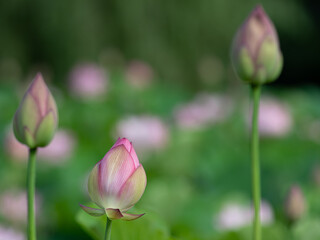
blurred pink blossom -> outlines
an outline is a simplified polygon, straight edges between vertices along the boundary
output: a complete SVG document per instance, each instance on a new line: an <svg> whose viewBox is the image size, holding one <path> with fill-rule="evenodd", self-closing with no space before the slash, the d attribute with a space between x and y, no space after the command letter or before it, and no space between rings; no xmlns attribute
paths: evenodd
<svg viewBox="0 0 320 240"><path fill-rule="evenodd" d="M52 141L47 147L39 149L39 158L41 158L45 161L47 161L53 164L58 164L62 163L70 157L73 152L75 144L75 139L73 135L70 131L64 130L59 130Z"/></svg>
<svg viewBox="0 0 320 240"><path fill-rule="evenodd" d="M264 225L268 225L272 223L273 223L274 219L274 215L273 210L271 206L268 202L264 201L261 201L260 210L260 215L261 223ZM254 210L252 205L250 209L251 211L251 219L253 219L254 214Z"/></svg>
<svg viewBox="0 0 320 240"><path fill-rule="evenodd" d="M236 229L240 228L249 224L250 224L251 217L250 208L249 210L247 206L244 206L240 204L233 203L229 203L224 206L219 213L217 218L215 222L217 224L217 228L222 229L220 230Z"/></svg>
<svg viewBox="0 0 320 240"><path fill-rule="evenodd" d="M8 228L0 225L0 240L24 240L26 239L23 233L20 232L11 228Z"/></svg>
<svg viewBox="0 0 320 240"><path fill-rule="evenodd" d="M219 95L212 95L204 93L197 95L193 101L183 105L178 106L174 111L174 116L175 120L179 127L184 128L199 128L222 121L228 116L230 112L231 102L227 97Z"/></svg>
<svg viewBox="0 0 320 240"><path fill-rule="evenodd" d="M71 71L69 78L70 84L70 88L72 93L77 96L86 99L90 99L99 97L106 93L107 88L108 84L108 79L106 71L102 68L92 63L86 63L80 64L75 66Z"/></svg>
<svg viewBox="0 0 320 240"><path fill-rule="evenodd" d="M266 136L271 136L278 137L286 135L290 131L293 124L293 120L290 111L286 105L274 99L269 98L265 99L261 99L260 105L259 116L259 131L261 135ZM251 121L248 115L248 126Z"/></svg>
<svg viewBox="0 0 320 240"><path fill-rule="evenodd" d="M148 150L154 150L159 149L163 147L167 144L168 138L168 129L166 125L160 118L153 116L132 116L118 122L116 127L116 131L117 136L129 138L134 143L134 147L139 151Z"/></svg>
<svg viewBox="0 0 320 240"><path fill-rule="evenodd" d="M9 156L14 160L21 162L22 161L27 161L28 153L28 147L19 142L15 137L13 133L12 128L10 128L5 138L4 147L4 149Z"/></svg>
<svg viewBox="0 0 320 240"><path fill-rule="evenodd" d="M8 220L9 220L14 223L21 223L25 224L27 221L27 195L25 191L17 190L12 190L5 192L0 195L0 214L6 218ZM36 214L38 215L41 207L41 203L42 201L40 196L36 194L35 204Z"/></svg>
<svg viewBox="0 0 320 240"><path fill-rule="evenodd" d="M253 206L236 203L227 203L221 210L215 218L214 223L218 229L223 230L233 230L241 228L250 225L252 222L254 213ZM267 225L273 222L274 218L273 211L269 203L262 200L260 210L260 217L262 225Z"/></svg>
<svg viewBox="0 0 320 240"><path fill-rule="evenodd" d="M66 130L58 130L53 139L49 145L43 148L38 148L38 155L39 161L45 161L51 164L58 165L64 163L70 156L73 152L75 144L75 139L73 135L70 131ZM11 156L13 160L22 161L27 161L28 155L28 148L24 145L17 141L11 130L7 135L5 139L5 149L9 156Z"/></svg>
<svg viewBox="0 0 320 240"><path fill-rule="evenodd" d="M146 63L141 61L136 60L131 62L127 68L126 73L126 78L129 83L134 86L142 88L150 84L154 76L154 74L153 70L150 65Z"/></svg>

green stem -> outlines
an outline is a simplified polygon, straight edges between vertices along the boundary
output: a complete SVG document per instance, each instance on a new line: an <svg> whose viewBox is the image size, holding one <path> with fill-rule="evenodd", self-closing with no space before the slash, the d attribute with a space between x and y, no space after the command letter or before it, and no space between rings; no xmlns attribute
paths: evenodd
<svg viewBox="0 0 320 240"><path fill-rule="evenodd" d="M251 145L252 170L252 189L253 193L254 211L253 237L254 240L261 240L261 234L260 211L260 201L261 196L260 183L260 173L259 150L259 128L258 124L259 110L259 104L260 98L261 86L252 85L253 99L252 125L252 129L251 134L252 134Z"/></svg>
<svg viewBox="0 0 320 240"><path fill-rule="evenodd" d="M37 148L32 148L34 149L29 149L29 159L28 163L27 180L27 188L28 208L28 229L27 227L28 240L36 240L36 231L35 210L35 205L34 201L35 197L35 189L36 169L36 156Z"/></svg>
<svg viewBox="0 0 320 240"><path fill-rule="evenodd" d="M107 216L106 228L105 232L105 236L104 240L110 240L111 238L111 228L112 220L110 220Z"/></svg>

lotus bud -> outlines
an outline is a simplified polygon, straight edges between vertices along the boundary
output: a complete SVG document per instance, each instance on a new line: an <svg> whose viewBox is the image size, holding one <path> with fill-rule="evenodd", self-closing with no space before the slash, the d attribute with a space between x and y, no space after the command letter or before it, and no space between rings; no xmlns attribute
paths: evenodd
<svg viewBox="0 0 320 240"><path fill-rule="evenodd" d="M313 178L314 182L316 185L316 186L320 187L320 165L316 165L314 168L313 173Z"/></svg>
<svg viewBox="0 0 320 240"><path fill-rule="evenodd" d="M270 82L277 79L281 72L283 63L283 59L276 30L273 24L265 12L262 6L258 5L245 21L238 31L233 41L232 51L231 55L234 68L236 72L242 80L254 85L258 85Z"/></svg>
<svg viewBox="0 0 320 240"><path fill-rule="evenodd" d="M49 144L53 137L57 127L58 121L58 114L56 105L55 101L43 79L42 75L38 73L29 87L23 98L17 111L14 117L13 124L14 133L18 141L26 145L30 148L43 147Z"/></svg>
<svg viewBox="0 0 320 240"><path fill-rule="evenodd" d="M100 216L106 214L109 219L113 220L117 219L128 220L133 220L138 218L145 214L130 214L126 212L136 204L141 197L145 189L147 181L145 170L139 161L131 142L130 142L125 138L119 138L111 149L107 153L101 161L97 163L89 175L88 184L88 190L91 200L100 208L92 208L81 205L82 209L92 216Z"/></svg>
<svg viewBox="0 0 320 240"><path fill-rule="evenodd" d="M298 186L292 186L288 194L285 207L286 214L289 220L294 221L295 221L301 218L305 212L306 210L306 204L304 196L302 191L300 187Z"/></svg>

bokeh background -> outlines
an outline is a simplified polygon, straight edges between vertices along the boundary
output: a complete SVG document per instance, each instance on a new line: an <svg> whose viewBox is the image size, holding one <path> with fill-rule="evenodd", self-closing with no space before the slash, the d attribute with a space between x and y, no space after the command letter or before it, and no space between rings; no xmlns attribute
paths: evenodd
<svg viewBox="0 0 320 240"><path fill-rule="evenodd" d="M250 239L252 214L251 197L251 173L249 152L250 88L238 80L232 70L229 57L230 46L234 33L258 1L210 0L186 1L168 0L156 1L142 0L128 1L112 0L106 1L72 0L68 1L12 0L0 2L0 240L24 240L26 224L26 198L25 187L27 150L14 139L11 121L26 88L37 72L41 71L57 102L60 115L60 127L52 143L46 148L40 150L37 164L37 215L39 239L47 240L82 239L98 239L103 230L103 218L94 218L81 213L78 203L89 203L86 187L87 177L94 164L102 158L118 137L126 137L131 140L147 173L148 183L145 193L132 212L146 211L144 218L131 222L114 222L113 239L192 239L237 240ZM320 240L320 100L318 60L320 49L319 13L320 3L316 1L288 0L261 1L277 28L284 57L284 69L278 81L263 88L260 120L261 144L262 192L263 203L261 211L265 240L301 239Z"/></svg>

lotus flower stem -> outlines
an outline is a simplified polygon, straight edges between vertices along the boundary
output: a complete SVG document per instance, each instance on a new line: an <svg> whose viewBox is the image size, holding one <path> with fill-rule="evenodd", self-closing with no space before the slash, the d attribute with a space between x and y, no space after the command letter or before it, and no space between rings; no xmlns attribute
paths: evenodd
<svg viewBox="0 0 320 240"><path fill-rule="evenodd" d="M254 211L253 235L253 240L261 240L261 233L260 212L261 193L260 186L260 173L259 150L259 129L258 125L259 115L259 105L261 89L261 85L252 85L253 101L252 121L251 140L251 147L252 169L252 189L253 193Z"/></svg>
<svg viewBox="0 0 320 240"><path fill-rule="evenodd" d="M110 240L111 238L111 228L112 220L110 220L107 216L106 228L105 232L105 236L104 240Z"/></svg>
<svg viewBox="0 0 320 240"><path fill-rule="evenodd" d="M27 188L28 208L28 227L27 232L28 236L28 240L36 240L36 231L35 210L35 205L34 201L35 197L35 189L36 169L36 156L37 148L30 148L29 153L28 169L27 176Z"/></svg>

